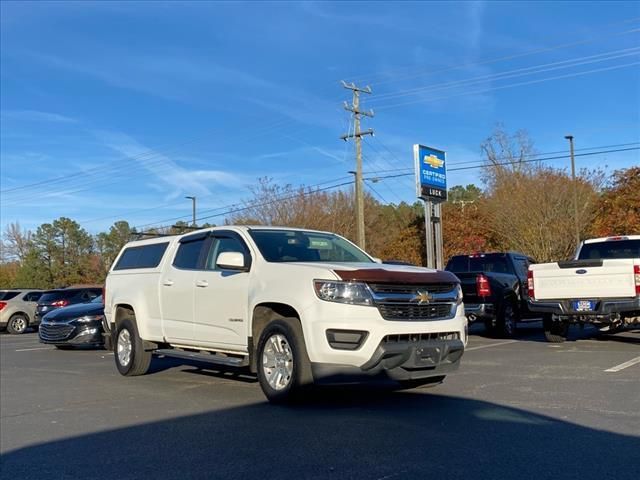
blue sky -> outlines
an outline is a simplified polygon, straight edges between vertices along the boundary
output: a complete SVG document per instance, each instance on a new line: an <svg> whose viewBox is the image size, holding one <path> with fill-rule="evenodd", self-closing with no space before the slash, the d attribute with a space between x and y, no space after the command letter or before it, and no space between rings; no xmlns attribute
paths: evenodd
<svg viewBox="0 0 640 480"><path fill-rule="evenodd" d="M340 183L354 167L353 145L338 138L352 127L342 104L351 94L338 83L342 79L372 86L373 94L364 96L364 106L375 110L376 117L363 123L377 132L364 143L364 170L372 176L413 166L412 143L424 143L447 151L449 165L480 159L480 144L500 121L508 130L527 129L540 153L566 150L565 133L574 134L577 149L640 142L640 2L508 2L230 3L6 2L1 2L0 85L0 226L16 221L28 229L61 216L71 217L95 233L124 218L137 227L180 216L190 220L191 205L184 195L197 195L200 216L218 214L246 198L258 177L270 176L280 183L305 184ZM615 169L640 164L639 150L579 157L578 167ZM386 202L413 201L416 193L410 176L375 182L375 194ZM479 183L479 170L450 171L449 185ZM565 168L569 162L561 158L553 164ZM207 220L221 224L223 216Z"/></svg>

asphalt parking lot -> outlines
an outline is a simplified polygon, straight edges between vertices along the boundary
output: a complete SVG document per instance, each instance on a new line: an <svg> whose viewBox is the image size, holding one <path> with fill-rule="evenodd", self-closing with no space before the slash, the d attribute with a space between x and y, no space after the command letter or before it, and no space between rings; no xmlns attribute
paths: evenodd
<svg viewBox="0 0 640 480"><path fill-rule="evenodd" d="M220 371L208 364L155 358L151 375L125 379L116 372L112 354L102 350L61 351L38 343L37 333L18 336L0 335L1 474L5 479L54 478L361 478L365 479L418 478L598 478L635 479L640 477L640 329L604 337L590 330L574 330L573 340L563 344L546 344L538 323L527 325L515 341L484 338L482 326L475 327L460 370L439 387L397 392L372 388L317 389L308 403L288 407L268 405L252 376Z"/></svg>

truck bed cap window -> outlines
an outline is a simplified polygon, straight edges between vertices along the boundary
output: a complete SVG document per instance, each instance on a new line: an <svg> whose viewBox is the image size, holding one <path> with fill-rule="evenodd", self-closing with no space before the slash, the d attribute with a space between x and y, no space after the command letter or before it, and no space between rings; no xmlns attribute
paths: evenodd
<svg viewBox="0 0 640 480"><path fill-rule="evenodd" d="M158 266L168 245L168 241L163 243L156 243L126 248L120 257L113 270L137 269L142 268L154 268Z"/></svg>

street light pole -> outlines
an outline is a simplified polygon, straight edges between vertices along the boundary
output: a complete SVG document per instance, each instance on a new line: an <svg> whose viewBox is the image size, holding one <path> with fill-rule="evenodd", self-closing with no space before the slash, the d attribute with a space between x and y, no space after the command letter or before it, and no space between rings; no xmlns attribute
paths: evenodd
<svg viewBox="0 0 640 480"><path fill-rule="evenodd" d="M189 199L193 200L192 201L192 226L195 227L196 227L196 197L194 196L187 196L184 198Z"/></svg>
<svg viewBox="0 0 640 480"><path fill-rule="evenodd" d="M570 145L571 169L573 186L574 208L574 221L575 225L576 245L577 247L580 243L580 226L578 214L578 205L577 184L575 170L574 143L574 137L571 135L566 135L564 138L568 140Z"/></svg>

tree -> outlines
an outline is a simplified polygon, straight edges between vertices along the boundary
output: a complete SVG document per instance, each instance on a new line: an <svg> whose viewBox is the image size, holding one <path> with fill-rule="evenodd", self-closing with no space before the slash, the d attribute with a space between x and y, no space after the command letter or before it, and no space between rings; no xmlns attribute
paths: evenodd
<svg viewBox="0 0 640 480"><path fill-rule="evenodd" d="M24 260L30 248L32 235L31 231L27 230L21 228L19 222L8 224L3 235L2 249L3 253L2 257L3 261L14 260L20 262Z"/></svg>
<svg viewBox="0 0 640 480"><path fill-rule="evenodd" d="M613 179L610 186L604 190L599 199L591 234L598 237L602 236L632 234L640 234L640 167L635 166L627 169L618 170L613 173Z"/></svg>
<svg viewBox="0 0 640 480"><path fill-rule="evenodd" d="M99 257L100 269L105 276L110 267L123 246L129 241L135 232L126 221L116 221L110 228L108 232L102 232L96 235L95 240L96 249Z"/></svg>
<svg viewBox="0 0 640 480"><path fill-rule="evenodd" d="M32 238L32 248L28 251L16 280L29 286L40 287L54 287L78 283L86 283L94 281L100 275L96 270L97 266L93 256L93 239L78 223L68 218L62 217L50 223L40 225Z"/></svg>
<svg viewBox="0 0 640 480"><path fill-rule="evenodd" d="M482 195L482 190L474 184L469 184L465 187L460 185L457 185L449 189L447 197L447 201L451 203L466 202L474 202L480 199Z"/></svg>

